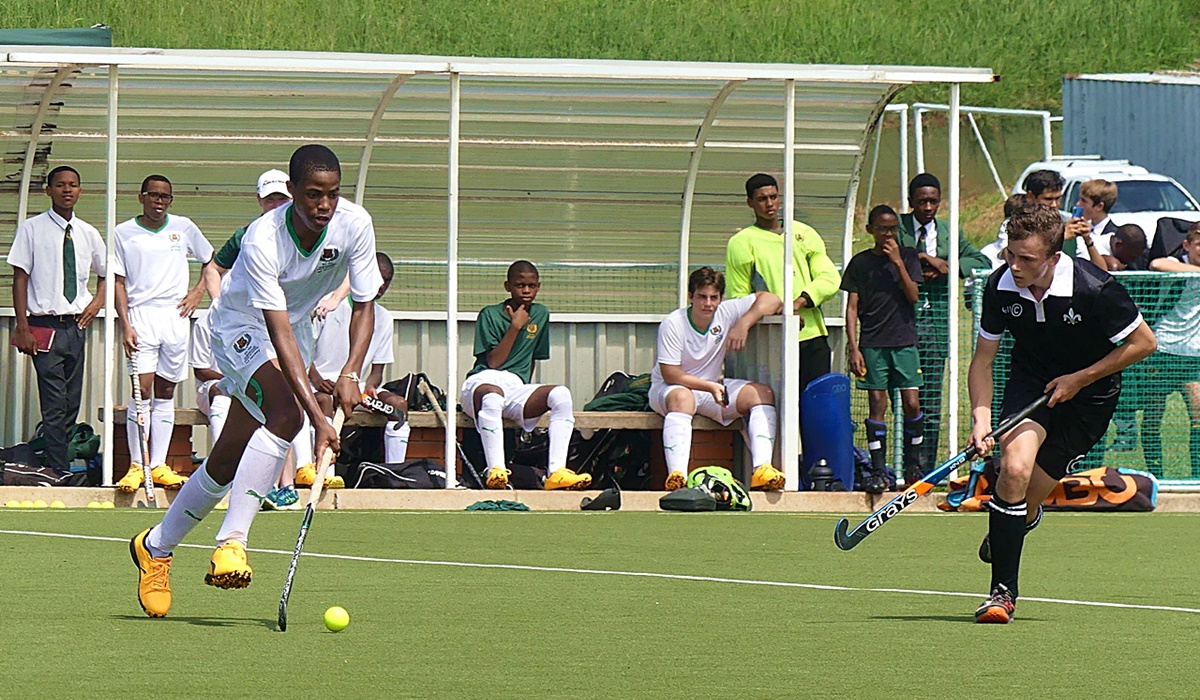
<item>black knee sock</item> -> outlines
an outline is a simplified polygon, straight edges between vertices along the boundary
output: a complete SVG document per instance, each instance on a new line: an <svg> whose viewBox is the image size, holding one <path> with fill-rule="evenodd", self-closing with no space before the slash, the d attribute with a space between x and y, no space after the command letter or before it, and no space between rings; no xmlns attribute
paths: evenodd
<svg viewBox="0 0 1200 700"><path fill-rule="evenodd" d="M864 422L866 429L868 448L870 454L873 474L882 475L886 469L886 457L887 425L882 422L872 420L868 418Z"/></svg>
<svg viewBox="0 0 1200 700"><path fill-rule="evenodd" d="M1192 425L1190 429L1189 440L1189 445L1191 465L1191 474L1192 478L1200 478L1200 425Z"/></svg>
<svg viewBox="0 0 1200 700"><path fill-rule="evenodd" d="M924 469L922 450L925 430L924 423L925 418L924 413L919 413L913 418L905 420L903 425L904 441L904 460L906 468L916 467Z"/></svg>
<svg viewBox="0 0 1200 700"><path fill-rule="evenodd" d="M1027 505L1025 499L1011 504L1004 502L999 496L993 496L989 503L989 534L992 562L992 589L998 584L1004 584L1015 598L1018 593L1018 576L1021 552L1026 531Z"/></svg>

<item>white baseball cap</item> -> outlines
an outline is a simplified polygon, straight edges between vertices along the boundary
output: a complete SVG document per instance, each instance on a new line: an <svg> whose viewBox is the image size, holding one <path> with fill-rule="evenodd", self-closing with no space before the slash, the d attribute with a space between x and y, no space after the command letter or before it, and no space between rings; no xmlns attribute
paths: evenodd
<svg viewBox="0 0 1200 700"><path fill-rule="evenodd" d="M264 198L272 194L278 193L291 197L286 186L290 176L276 168L265 172L260 175L257 185L257 193L260 198Z"/></svg>

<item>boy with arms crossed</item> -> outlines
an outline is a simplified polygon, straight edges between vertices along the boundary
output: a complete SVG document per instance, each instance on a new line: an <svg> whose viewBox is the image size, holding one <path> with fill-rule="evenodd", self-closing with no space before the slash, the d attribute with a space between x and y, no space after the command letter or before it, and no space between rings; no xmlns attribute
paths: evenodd
<svg viewBox="0 0 1200 700"><path fill-rule="evenodd" d="M1056 209L1028 201L1018 207L1009 220L1005 265L991 274L984 291L979 335L968 378L973 420L971 443L983 456L992 450L995 440L985 438L992 428L993 364L1003 330L1009 330L1015 341L1000 419L1015 413L1047 392L1051 399L1001 438L1000 470L993 498L989 502L989 531L980 548L980 558L992 564L991 595L975 611L977 623L1008 623L1012 618L1018 593L1018 574L1024 537L1041 522L1041 504L1061 479L1103 436L1119 399L1122 370L1155 352L1156 339L1127 292L1113 277L1090 262L1062 252L1064 225Z"/></svg>
<svg viewBox="0 0 1200 700"><path fill-rule="evenodd" d="M542 415L550 411L548 468L544 487L548 490L564 489L581 490L591 484L591 475L576 473L565 466L574 423L572 397L567 386L530 384L536 360L549 359L549 311L545 306L533 302L541 286L537 267L522 259L509 266L505 286L512 298L481 310L476 321L474 350L476 363L463 384L459 400L464 410L475 422L488 466L487 488L506 489L510 472L506 467L503 440L503 417L516 422L526 431L532 430Z"/></svg>
<svg viewBox="0 0 1200 700"><path fill-rule="evenodd" d="M664 489L669 491L685 487L692 441L692 419L697 412L725 426L744 415L754 470L751 479L751 489L778 491L785 487L785 475L772 466L777 420L774 393L768 385L745 380L723 378L725 353L744 349L749 330L764 316L782 313L782 302L776 295L766 292L724 301L725 277L708 266L691 272L688 285L690 306L673 312L662 321L658 329L656 363L652 371L649 401L652 409L663 416L663 442L668 471Z"/></svg>
<svg viewBox="0 0 1200 700"><path fill-rule="evenodd" d="M922 385L921 362L917 347L918 338L915 306L918 300L917 280L922 278L922 265L917 250L899 245L900 220L891 206L879 205L869 213L867 229L875 241L874 248L854 255L843 273L841 288L848 293L846 316L847 353L850 369L858 379L858 388L868 390L869 415L865 423L872 468L863 488L870 493L879 494L887 490L885 474L887 425L885 419L891 390L900 390L904 412L904 479L909 486L923 477L922 445L924 434L924 419L919 400L919 390ZM861 321L861 337L856 336Z"/></svg>
<svg viewBox="0 0 1200 700"><path fill-rule="evenodd" d="M348 413L360 400L357 371L364 359L373 326L373 300L381 283L375 260L374 231L370 215L360 206L339 199L341 167L334 153L320 144L300 147L291 158L288 184L294 204L278 208L251 224L243 240L241 253L223 285L223 294L211 309L213 350L225 387L234 398L227 423L207 460L179 493L159 524L134 536L129 548L139 571L138 598L145 612L152 617L166 616L171 603L169 576L172 551L228 492L231 499L204 582L222 588L245 588L253 576L244 551L248 532L262 500L276 480L290 442L302 426L301 411L308 415L316 429L316 453L340 448L338 436L323 416L311 390L306 371L313 349L311 315L319 300L338 286L349 271L354 306L350 328L350 354L335 387L336 402Z"/></svg>
<svg viewBox="0 0 1200 700"><path fill-rule="evenodd" d="M150 175L142 182L139 198L144 213L118 225L115 230L115 306L123 328L125 352L135 360L143 401L140 410L148 419L150 455L142 455L137 420L139 409L131 396L127 412L127 433L131 459L129 471L116 485L123 492L136 492L143 484L142 460L149 460L155 485L178 490L186 480L165 464L174 424L174 387L186 378L190 317L203 297L206 270L202 270L199 282L189 290L188 255L200 260L206 269L212 265L213 248L192 221L186 217L167 214L173 200L171 182L162 175Z"/></svg>

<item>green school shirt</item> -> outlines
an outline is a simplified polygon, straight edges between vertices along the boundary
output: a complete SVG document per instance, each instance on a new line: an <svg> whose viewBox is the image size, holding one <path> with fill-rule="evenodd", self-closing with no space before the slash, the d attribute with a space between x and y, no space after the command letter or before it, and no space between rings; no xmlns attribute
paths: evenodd
<svg viewBox="0 0 1200 700"><path fill-rule="evenodd" d="M213 260L218 266L227 270L232 268L240 252L241 242L248 226L244 226L236 230L234 234L226 242L215 255Z"/></svg>
<svg viewBox="0 0 1200 700"><path fill-rule="evenodd" d="M550 342L548 330L550 313L544 305L532 303L529 310L530 321L518 335L506 360L498 369L516 374L526 383L530 383L534 361L550 359ZM498 346L511 325L511 320L504 310L504 303L486 306L479 312L475 328L474 353L476 357L475 367L466 375L470 376L489 368L486 357L487 352Z"/></svg>

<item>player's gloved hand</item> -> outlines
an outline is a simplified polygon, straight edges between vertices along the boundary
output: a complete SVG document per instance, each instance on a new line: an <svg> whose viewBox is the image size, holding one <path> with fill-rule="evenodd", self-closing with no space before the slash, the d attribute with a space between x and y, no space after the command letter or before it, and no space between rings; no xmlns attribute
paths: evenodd
<svg viewBox="0 0 1200 700"><path fill-rule="evenodd" d="M323 455L326 448L331 449L335 456L340 452L340 437L329 422L323 419L314 422L315 441L313 454L317 456Z"/></svg>
<svg viewBox="0 0 1200 700"><path fill-rule="evenodd" d="M1069 401L1075 397L1079 391L1089 383L1082 373L1078 372L1056 378L1047 384L1044 391L1052 395L1047 404L1050 407Z"/></svg>

